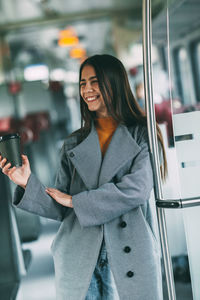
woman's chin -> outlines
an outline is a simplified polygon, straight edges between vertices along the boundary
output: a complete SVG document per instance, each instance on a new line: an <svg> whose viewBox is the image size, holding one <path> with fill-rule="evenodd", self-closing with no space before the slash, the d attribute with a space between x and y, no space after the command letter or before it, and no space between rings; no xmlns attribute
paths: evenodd
<svg viewBox="0 0 200 300"><path fill-rule="evenodd" d="M98 111L99 108L98 105L94 104L89 104L88 107L89 110L92 111Z"/></svg>

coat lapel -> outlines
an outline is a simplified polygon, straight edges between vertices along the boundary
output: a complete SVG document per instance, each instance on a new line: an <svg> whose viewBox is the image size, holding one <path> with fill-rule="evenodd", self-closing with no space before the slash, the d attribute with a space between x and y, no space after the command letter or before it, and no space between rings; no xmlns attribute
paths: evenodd
<svg viewBox="0 0 200 300"><path fill-rule="evenodd" d="M138 154L141 149L130 133L126 126L120 124L117 128L112 138L103 160L99 143L98 135L95 128L94 124L92 124L91 132L83 141L72 149L67 152L68 156L82 179L85 185L88 190L95 189L99 186L110 181L117 173L123 165L124 165Z"/></svg>
<svg viewBox="0 0 200 300"><path fill-rule="evenodd" d="M124 164L132 159L138 154L141 149L140 147L131 135L129 131L125 125L120 124L117 128L112 138L103 160L101 170L99 176L99 186L110 181L116 174Z"/></svg>
<svg viewBox="0 0 200 300"><path fill-rule="evenodd" d="M88 190L98 188L99 174L101 167L102 157L99 142L98 135L94 126L94 124L92 124L91 131L87 137L86 139L85 139L79 144L72 149L68 151L67 152L68 156L75 167L80 176Z"/></svg>

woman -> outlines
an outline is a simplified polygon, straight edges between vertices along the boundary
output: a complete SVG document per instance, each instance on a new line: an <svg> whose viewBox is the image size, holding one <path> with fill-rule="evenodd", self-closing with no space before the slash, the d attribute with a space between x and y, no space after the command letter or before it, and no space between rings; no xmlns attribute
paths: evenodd
<svg viewBox="0 0 200 300"><path fill-rule="evenodd" d="M121 62L115 57L108 55L95 55L85 60L80 69L80 102L82 118L82 124L81 129L75 132L65 140L62 150L60 167L57 175L56 188L45 188L31 172L27 156L23 156L23 166L19 168L12 167L5 159L0 158L3 172L18 185L14 197L14 204L18 207L45 217L62 221L61 225L52 246L55 268L57 299L62 300L95 300L99 299L116 300L162 300L162 291L159 243L155 234L152 215L154 211L149 202L150 194L153 187L153 177L149 154L146 119L135 100L130 88L126 72ZM162 146L161 136L158 129L158 136ZM163 151L165 169L166 170L165 156Z"/></svg>

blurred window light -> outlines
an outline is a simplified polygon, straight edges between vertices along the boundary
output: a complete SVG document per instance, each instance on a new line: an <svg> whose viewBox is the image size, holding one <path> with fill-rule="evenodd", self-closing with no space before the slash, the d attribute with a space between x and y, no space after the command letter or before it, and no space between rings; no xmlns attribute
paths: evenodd
<svg viewBox="0 0 200 300"><path fill-rule="evenodd" d="M28 81L47 80L49 77L49 70L47 66L42 64L38 64L34 65L31 65L27 66L24 70L24 78L27 82Z"/></svg>
<svg viewBox="0 0 200 300"><path fill-rule="evenodd" d="M186 61L187 59L187 53L186 49L182 48L179 50L179 59L182 61Z"/></svg>
<svg viewBox="0 0 200 300"><path fill-rule="evenodd" d="M134 43L129 47L128 51L126 50L125 49L120 52L120 57L124 64L127 69L143 65L143 51L142 44L140 43ZM152 52L152 63L158 61L158 57L157 48L153 45L151 50Z"/></svg>
<svg viewBox="0 0 200 300"><path fill-rule="evenodd" d="M74 83L78 83L79 79L79 73L77 72L71 71L67 71L65 75L65 81L68 82Z"/></svg>
<svg viewBox="0 0 200 300"><path fill-rule="evenodd" d="M79 73L74 71L67 71L63 69L59 68L55 69L50 72L50 80L53 81L63 81L69 83L78 83L79 77Z"/></svg>
<svg viewBox="0 0 200 300"><path fill-rule="evenodd" d="M59 69L55 69L50 72L50 80L55 81L63 81L65 80L65 76L66 72L64 69L57 68Z"/></svg>

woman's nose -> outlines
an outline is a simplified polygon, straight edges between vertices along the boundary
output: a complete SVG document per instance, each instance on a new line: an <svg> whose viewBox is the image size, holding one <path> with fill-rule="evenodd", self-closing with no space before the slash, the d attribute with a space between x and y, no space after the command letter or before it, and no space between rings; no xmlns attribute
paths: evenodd
<svg viewBox="0 0 200 300"><path fill-rule="evenodd" d="M85 92L89 92L93 91L93 89L90 82L87 82L85 86Z"/></svg>

